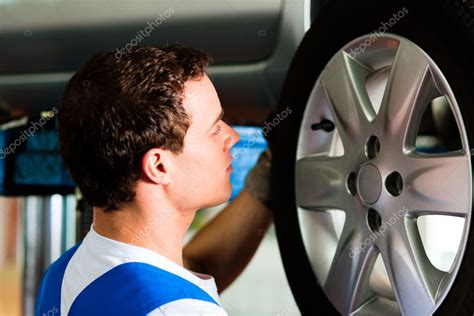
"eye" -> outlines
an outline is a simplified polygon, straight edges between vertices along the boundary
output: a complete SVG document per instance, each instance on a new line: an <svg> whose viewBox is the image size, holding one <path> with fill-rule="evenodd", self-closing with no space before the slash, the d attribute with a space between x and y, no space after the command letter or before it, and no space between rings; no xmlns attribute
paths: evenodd
<svg viewBox="0 0 474 316"><path fill-rule="evenodd" d="M215 132L213 132L213 135L217 135L222 131L222 127L219 125L218 124Z"/></svg>

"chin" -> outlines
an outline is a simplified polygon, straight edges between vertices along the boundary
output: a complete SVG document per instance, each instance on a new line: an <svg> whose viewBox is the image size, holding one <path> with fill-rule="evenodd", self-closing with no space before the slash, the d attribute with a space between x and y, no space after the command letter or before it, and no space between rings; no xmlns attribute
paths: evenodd
<svg viewBox="0 0 474 316"><path fill-rule="evenodd" d="M221 195L218 204L220 204L224 203L228 201L232 194L232 189L230 186L230 189L226 189L225 191L221 192Z"/></svg>

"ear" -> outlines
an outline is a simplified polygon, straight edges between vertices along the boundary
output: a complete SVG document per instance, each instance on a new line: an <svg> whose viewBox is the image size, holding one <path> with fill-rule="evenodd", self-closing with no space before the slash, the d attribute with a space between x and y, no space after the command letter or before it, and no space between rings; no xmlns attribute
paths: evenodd
<svg viewBox="0 0 474 316"><path fill-rule="evenodd" d="M170 178L168 170L168 163L167 159L169 156L165 151L157 148L153 148L146 152L142 160L142 171L145 176L151 181L158 184L168 185Z"/></svg>

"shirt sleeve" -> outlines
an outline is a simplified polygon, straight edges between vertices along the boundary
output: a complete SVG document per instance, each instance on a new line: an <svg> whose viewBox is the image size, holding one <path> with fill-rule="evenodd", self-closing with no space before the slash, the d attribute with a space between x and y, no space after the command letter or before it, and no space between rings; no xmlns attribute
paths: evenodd
<svg viewBox="0 0 474 316"><path fill-rule="evenodd" d="M167 303L154 310L147 315L152 316L228 316L227 312L220 306L210 302L194 299L182 299Z"/></svg>

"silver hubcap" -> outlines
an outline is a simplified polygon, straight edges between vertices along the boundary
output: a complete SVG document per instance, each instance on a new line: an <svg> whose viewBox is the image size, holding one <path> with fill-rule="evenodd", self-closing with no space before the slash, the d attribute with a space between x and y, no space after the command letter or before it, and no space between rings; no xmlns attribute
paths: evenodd
<svg viewBox="0 0 474 316"><path fill-rule="evenodd" d="M295 186L299 222L306 250L314 271L327 296L342 314L431 315L445 298L456 276L463 256L470 223L472 195L471 162L467 137L455 97L441 71L425 52L407 39L391 34L387 34L373 42L367 35L348 44L333 57L321 74L314 87L307 104L300 129L295 167ZM430 103L441 98L448 103L456 120L463 149L435 154L422 154L416 149L418 130L424 113ZM457 218L462 221L462 234L455 250L456 254L450 267L444 271L433 264L428 255L420 228L421 217L434 215ZM310 125L323 119L331 119L336 127L334 131L312 130ZM365 53L354 56L349 55L362 45L366 47Z"/></svg>

